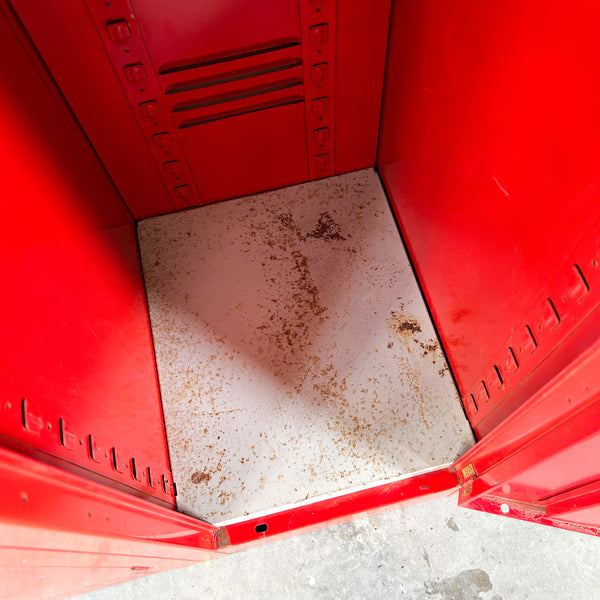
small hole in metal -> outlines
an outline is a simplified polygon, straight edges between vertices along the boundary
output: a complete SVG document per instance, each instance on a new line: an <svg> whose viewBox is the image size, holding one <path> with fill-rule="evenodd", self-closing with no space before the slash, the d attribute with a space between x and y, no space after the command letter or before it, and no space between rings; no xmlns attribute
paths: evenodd
<svg viewBox="0 0 600 600"><path fill-rule="evenodd" d="M126 53L129 53L129 49L124 49L125 54Z"/></svg>
<svg viewBox="0 0 600 600"><path fill-rule="evenodd" d="M91 511L88 511L88 517L92 517L92 515Z"/></svg>
<svg viewBox="0 0 600 600"><path fill-rule="evenodd" d="M6 402L5 407L6 410L9 410L11 408L11 404L10 402Z"/></svg>
<svg viewBox="0 0 600 600"><path fill-rule="evenodd" d="M267 531L268 527L269 526L265 523L262 523L255 526L255 532L258 533L263 533Z"/></svg>
<svg viewBox="0 0 600 600"><path fill-rule="evenodd" d="M140 92L144 92L146 90L144 88L140 88Z"/></svg>
<svg viewBox="0 0 600 600"><path fill-rule="evenodd" d="M47 423L46 427L49 431L50 429L51 431L52 427L51 423Z"/></svg>
<svg viewBox="0 0 600 600"><path fill-rule="evenodd" d="M26 492L22 492L21 495L21 501L23 502L27 502L28 500L28 496Z"/></svg>
<svg viewBox="0 0 600 600"><path fill-rule="evenodd" d="M599 263L598 262L597 260L593 259L592 262L592 266L597 267Z"/></svg>

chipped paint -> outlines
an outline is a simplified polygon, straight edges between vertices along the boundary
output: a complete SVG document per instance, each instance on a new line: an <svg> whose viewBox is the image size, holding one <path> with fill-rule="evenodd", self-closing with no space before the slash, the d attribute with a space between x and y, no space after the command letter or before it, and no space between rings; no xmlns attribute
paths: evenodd
<svg viewBox="0 0 600 600"><path fill-rule="evenodd" d="M218 523L451 462L474 443L451 378L442 376L447 366L375 171L367 170L143 221L139 232L173 474L178 486L178 509Z"/></svg>

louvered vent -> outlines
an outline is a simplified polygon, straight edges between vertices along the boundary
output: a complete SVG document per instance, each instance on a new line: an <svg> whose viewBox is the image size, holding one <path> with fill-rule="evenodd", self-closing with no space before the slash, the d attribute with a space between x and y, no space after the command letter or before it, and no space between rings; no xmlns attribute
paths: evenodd
<svg viewBox="0 0 600 600"><path fill-rule="evenodd" d="M163 65L158 72L163 90L178 129L183 129L231 117L297 103L304 102L304 83L302 67L302 50L299 38L274 41L258 47L238 49L233 53L206 57L196 57Z"/></svg>

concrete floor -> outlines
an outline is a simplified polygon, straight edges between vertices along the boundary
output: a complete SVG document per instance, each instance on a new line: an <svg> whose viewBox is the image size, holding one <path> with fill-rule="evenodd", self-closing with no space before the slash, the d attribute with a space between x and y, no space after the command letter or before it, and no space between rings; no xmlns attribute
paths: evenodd
<svg viewBox="0 0 600 600"><path fill-rule="evenodd" d="M600 540L593 537L458 508L453 496L367 518L252 549L215 561L154 575L76 597L80 600L153 600L294 599L339 599L393 598L413 600L597 600L600 596Z"/></svg>

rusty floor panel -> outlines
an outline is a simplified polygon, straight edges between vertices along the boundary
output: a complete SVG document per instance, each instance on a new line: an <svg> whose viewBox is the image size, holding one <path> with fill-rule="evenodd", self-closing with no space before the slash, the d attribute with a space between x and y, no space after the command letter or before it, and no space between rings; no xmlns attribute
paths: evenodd
<svg viewBox="0 0 600 600"><path fill-rule="evenodd" d="M376 172L371 169L143 221L139 233L172 466L178 493L179 511L218 523L450 463L474 442Z"/></svg>

